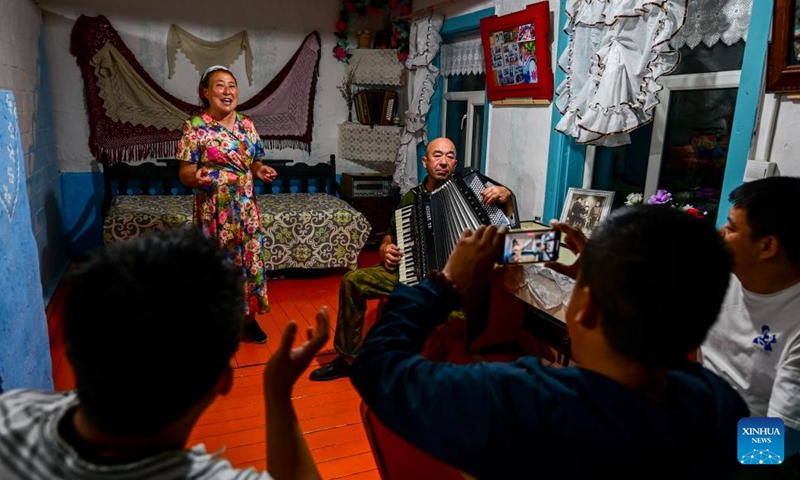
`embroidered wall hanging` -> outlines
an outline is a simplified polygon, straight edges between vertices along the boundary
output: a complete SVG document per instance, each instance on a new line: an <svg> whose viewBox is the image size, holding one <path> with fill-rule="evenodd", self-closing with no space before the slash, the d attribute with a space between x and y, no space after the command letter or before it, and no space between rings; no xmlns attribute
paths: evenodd
<svg viewBox="0 0 800 480"><path fill-rule="evenodd" d="M248 36L246 31L242 31L226 39L215 41L204 40L190 33L173 23L168 31L167 44L168 78L172 78L175 72L175 63L178 49L183 52L200 75L209 67L215 65L222 65L229 68L244 51L246 74L250 85L252 85L252 68L253 58Z"/></svg>
<svg viewBox="0 0 800 480"><path fill-rule="evenodd" d="M158 157L167 158L174 156L181 133L183 121L190 116L199 113L200 106L186 102L170 94L157 84L138 62L107 19L103 16L91 17L81 16L73 26L70 51L77 59L83 79L90 127L89 148L98 162L111 164ZM297 51L284 67L259 93L239 105L238 111L251 116L267 149L295 148L310 151L312 136L314 99L320 59L320 38L316 31L306 37Z"/></svg>
<svg viewBox="0 0 800 480"><path fill-rule="evenodd" d="M20 176L22 175L21 163L23 158L17 115L17 109L13 93L6 90L0 90L0 144L3 148L0 152L0 206L8 217L9 222L13 221L16 208L20 198L19 191Z"/></svg>

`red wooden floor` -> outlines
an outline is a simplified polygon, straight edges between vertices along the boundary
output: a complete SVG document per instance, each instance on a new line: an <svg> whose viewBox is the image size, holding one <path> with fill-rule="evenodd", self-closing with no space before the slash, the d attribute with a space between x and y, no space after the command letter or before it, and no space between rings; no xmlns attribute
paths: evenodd
<svg viewBox="0 0 800 480"><path fill-rule="evenodd" d="M192 433L190 444L203 442L211 452L225 447L225 455L237 467L253 466L259 469L266 469L265 420L262 373L264 366L279 341L282 330L289 319L295 319L301 326L300 332L304 332L303 324L315 324L315 313L322 305L327 305L334 323L338 306L338 289L342 273L334 272L321 278L277 279L268 283L272 312L257 319L270 338L265 346L243 341L235 357L236 365L234 387L230 394L217 399L201 418ZM324 479L380 479L363 427L359 412L360 399L347 378L326 382L310 382L305 373L293 390L293 399L302 429ZM51 341L54 381L57 391L74 388L74 377L65 356L61 318L61 295L58 291L47 307ZM335 356L331 341L310 366L309 370L328 362ZM360 258L361 266L375 264L376 252L363 252ZM368 322L375 315L372 310L368 315Z"/></svg>

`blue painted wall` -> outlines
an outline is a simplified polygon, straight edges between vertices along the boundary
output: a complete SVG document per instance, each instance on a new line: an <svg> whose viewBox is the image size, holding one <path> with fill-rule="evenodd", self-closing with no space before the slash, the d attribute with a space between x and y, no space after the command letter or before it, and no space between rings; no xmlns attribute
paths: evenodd
<svg viewBox="0 0 800 480"><path fill-rule="evenodd" d="M16 110L16 102L12 92L0 89L0 186L0 286L0 376L3 390L22 387L52 389L52 376L47 325L45 316L37 248L32 230L30 209L25 182L25 165Z"/></svg>
<svg viewBox="0 0 800 480"><path fill-rule="evenodd" d="M38 77L32 96L34 104L31 125L32 139L26 153L28 160L27 185L33 234L38 248L39 268L45 300L47 304L66 268L68 261L65 248L62 206L61 177L59 162L56 150L55 127L52 109L52 93L44 48L44 34L40 31L38 45L37 73Z"/></svg>
<svg viewBox="0 0 800 480"><path fill-rule="evenodd" d="M78 173L64 172L61 176L62 203L64 212L64 227L66 247L69 254L75 255L99 246L103 244L102 233L102 217L101 210L104 192L102 172L82 172Z"/></svg>

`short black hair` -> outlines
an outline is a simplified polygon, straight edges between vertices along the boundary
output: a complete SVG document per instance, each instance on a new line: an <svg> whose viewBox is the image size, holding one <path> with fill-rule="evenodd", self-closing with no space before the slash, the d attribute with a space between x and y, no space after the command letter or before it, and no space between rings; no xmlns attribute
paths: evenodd
<svg viewBox="0 0 800 480"><path fill-rule="evenodd" d="M731 256L722 238L711 223L670 207L658 205L638 205L616 209L593 233L583 252L579 284L589 286L600 308L602 316L602 330L609 344L615 349L649 366L666 367L685 359L688 353L699 346L717 317L728 286L732 265Z"/></svg>
<svg viewBox="0 0 800 480"><path fill-rule="evenodd" d="M768 236L776 236L788 259L795 264L800 264L800 213L795 206L800 190L800 177L768 177L768 178L747 182L733 190L730 194L729 199L734 206L745 211L747 221L751 231L751 238L756 239Z"/></svg>
<svg viewBox="0 0 800 480"><path fill-rule="evenodd" d="M188 226L111 245L92 253L68 275L64 319L67 356L75 372L79 401L88 419L98 428L110 434L144 436L155 434L182 416L215 386L238 346L245 313L243 273L216 244L196 227Z"/></svg>

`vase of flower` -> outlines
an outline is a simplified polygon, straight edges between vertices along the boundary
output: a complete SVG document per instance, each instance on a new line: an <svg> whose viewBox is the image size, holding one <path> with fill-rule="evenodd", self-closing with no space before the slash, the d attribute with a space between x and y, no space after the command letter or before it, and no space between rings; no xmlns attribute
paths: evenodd
<svg viewBox="0 0 800 480"><path fill-rule="evenodd" d="M348 114L348 122L352 122L352 108L354 97L353 86L355 78L355 73L358 67L358 63L355 66L347 70L345 75L342 80L342 83L337 87L346 103Z"/></svg>

